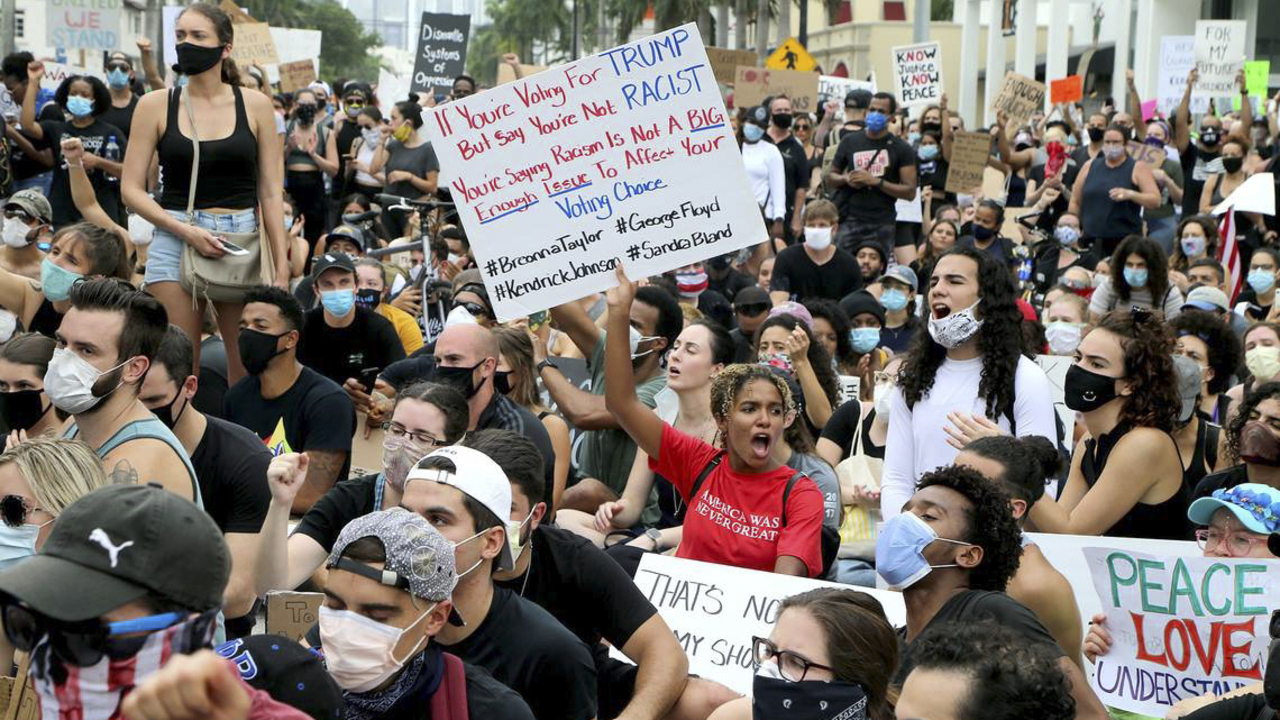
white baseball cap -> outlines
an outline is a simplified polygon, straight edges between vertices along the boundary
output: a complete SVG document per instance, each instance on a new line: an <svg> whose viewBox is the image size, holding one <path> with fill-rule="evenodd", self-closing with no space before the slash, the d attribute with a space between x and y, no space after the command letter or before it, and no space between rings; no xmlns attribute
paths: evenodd
<svg viewBox="0 0 1280 720"><path fill-rule="evenodd" d="M475 449L454 445L437 449L422 459L408 474L405 485L416 480L433 481L455 487L492 512L504 525L510 516L512 503L510 483L504 471L493 459ZM513 563L509 543L504 543L496 561L496 569L501 570L512 569ZM433 457L445 458L454 464L456 472L421 466L425 461Z"/></svg>

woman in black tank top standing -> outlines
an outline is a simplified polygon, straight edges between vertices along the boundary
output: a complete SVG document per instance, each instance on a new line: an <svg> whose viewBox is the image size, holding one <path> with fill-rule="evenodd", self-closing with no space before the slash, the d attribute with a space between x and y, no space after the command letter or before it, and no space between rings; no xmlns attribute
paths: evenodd
<svg viewBox="0 0 1280 720"><path fill-rule="evenodd" d="M1126 144L1130 136L1127 128L1112 124L1104 133L1102 151L1083 165L1075 181L1068 211L1082 219L1085 236L1100 244L1101 254L1107 257L1114 252L1121 239L1133 234L1142 234L1141 208L1156 209L1161 203L1161 196L1149 164L1135 161L1127 152Z"/></svg>
<svg viewBox="0 0 1280 720"><path fill-rule="evenodd" d="M282 158L271 99L261 93L241 90L235 65L230 56L233 33L230 17L216 6L200 3L185 8L175 23L178 68L187 78L186 86L143 96L135 112L133 132L125 161L123 188L126 204L155 226L145 276L148 291L163 303L171 321L183 329L192 340L198 369L204 301L197 303L179 284L179 265L184 243L211 259L224 256L221 232L253 232L264 223L275 266L274 283L284 289L290 277L282 209ZM227 347L237 347L242 304L214 303L221 336ZM194 152L190 117L198 118L194 132L201 140L193 224L188 223L187 210ZM152 152L158 152L165 185L159 203L146 192L145 184ZM228 381L234 383L246 374L238 353L228 352Z"/></svg>
<svg viewBox="0 0 1280 720"><path fill-rule="evenodd" d="M1068 534L1171 539L1186 539L1191 533L1185 517L1189 499L1183 485L1183 465L1172 434L1181 403L1173 363L1174 339L1159 318L1145 309L1109 312L1081 342L1064 384L1066 406L1081 413L1089 434L1076 446L1067 485L1057 502L1047 494L1032 507L1030 518L1036 530Z"/></svg>

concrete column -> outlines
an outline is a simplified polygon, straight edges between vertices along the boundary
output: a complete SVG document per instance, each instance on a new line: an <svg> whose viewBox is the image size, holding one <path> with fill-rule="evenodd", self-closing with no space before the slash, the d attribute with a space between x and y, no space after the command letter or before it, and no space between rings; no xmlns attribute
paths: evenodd
<svg viewBox="0 0 1280 720"><path fill-rule="evenodd" d="M1002 0L988 0L987 46L985 92L982 112L978 115L987 126L995 121L995 113L991 108L1003 84L1006 68L1005 42L1001 28L1004 4Z"/></svg>
<svg viewBox="0 0 1280 720"><path fill-rule="evenodd" d="M1156 98L1156 86L1158 79L1158 62L1160 37L1151 31L1157 11L1164 8L1157 8L1156 0L1137 0L1137 8L1136 27L1141 30L1135 34L1133 67L1135 74L1135 81L1141 100L1146 101ZM1132 109L1137 119L1141 112L1141 108Z"/></svg>
<svg viewBox="0 0 1280 720"><path fill-rule="evenodd" d="M729 6L727 2L720 2L716 7L716 33L715 44L719 47L723 48L728 47L728 34L730 10ZM597 4L602 8L604 4L601 2ZM603 16L603 9L601 13Z"/></svg>
<svg viewBox="0 0 1280 720"><path fill-rule="evenodd" d="M976 83L973 79L977 77L980 42L980 0L960 0L957 4L957 18L961 23L961 53L959 75L962 80L959 84L959 97L951 99L953 108L964 120L966 127L973 128L978 118Z"/></svg>
<svg viewBox="0 0 1280 720"><path fill-rule="evenodd" d="M1046 72L1045 83L1065 77L1067 73L1069 50L1069 31L1070 25L1069 0L1051 0L1049 21L1046 26L1049 28L1046 58ZM1051 108L1049 98L1046 94L1046 112Z"/></svg>
<svg viewBox="0 0 1280 720"><path fill-rule="evenodd" d="M1131 114L1140 113L1140 108L1128 108L1128 93L1126 81L1126 72L1130 67L1129 60L1132 6L1132 0L1116 0L1103 22L1117 29L1110 95L1115 99L1117 111L1127 109Z"/></svg>
<svg viewBox="0 0 1280 720"><path fill-rule="evenodd" d="M1028 77L1035 77L1037 49L1037 20L1038 0L1020 0L1017 5L1017 15L1015 57L1015 72Z"/></svg>

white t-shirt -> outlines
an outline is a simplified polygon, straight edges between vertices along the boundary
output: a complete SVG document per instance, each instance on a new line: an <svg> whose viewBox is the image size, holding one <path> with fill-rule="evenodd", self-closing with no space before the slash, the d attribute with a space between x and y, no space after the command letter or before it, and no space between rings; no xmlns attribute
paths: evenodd
<svg viewBox="0 0 1280 720"><path fill-rule="evenodd" d="M1090 300L1090 312L1101 315L1115 309L1128 309L1133 305L1162 312L1167 320L1171 320L1180 314L1183 298L1181 291L1174 285L1170 285L1160 307L1154 307L1151 291L1147 288L1131 288L1129 301L1127 303L1121 300L1117 293L1113 290L1110 277L1102 277Z"/></svg>
<svg viewBox="0 0 1280 720"><path fill-rule="evenodd" d="M744 142L742 146L743 161L757 205L764 208L766 217L770 219L782 219L785 215L785 170L782 156L775 145L763 139L753 144Z"/></svg>
<svg viewBox="0 0 1280 720"><path fill-rule="evenodd" d="M927 395L909 408L899 388L893 391L882 481L881 508L886 520L898 514L914 492L917 481L925 473L952 463L959 452L947 442L948 413L955 411L986 417L986 402L978 393L982 369L982 357L961 361L945 359L936 372L934 384ZM1033 361L1023 356L1019 360L1015 374L1015 398L1013 410L1018 437L1038 435L1057 443L1052 387L1043 370ZM1001 416L995 420L1004 432L1010 432L1009 417Z"/></svg>

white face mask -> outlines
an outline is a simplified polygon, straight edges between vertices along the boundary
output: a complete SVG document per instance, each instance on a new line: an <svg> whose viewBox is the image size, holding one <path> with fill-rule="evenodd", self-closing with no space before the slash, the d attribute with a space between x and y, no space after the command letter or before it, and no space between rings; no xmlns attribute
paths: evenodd
<svg viewBox="0 0 1280 720"><path fill-rule="evenodd" d="M437 605L434 604L405 629L396 628L347 610L334 610L322 605L319 610L319 631L325 652L325 663L329 673L341 688L352 693L365 693L381 685L402 668L406 661L414 656L428 639L425 635L403 659L396 659L394 651L404 633L422 621Z"/></svg>
<svg viewBox="0 0 1280 720"><path fill-rule="evenodd" d="M878 418L888 421L891 413L891 398L894 385L887 383L880 383L875 386L873 393L874 403L874 407Z"/></svg>
<svg viewBox="0 0 1280 720"><path fill-rule="evenodd" d="M1069 355L1075 352L1081 341L1082 324L1067 322L1050 322L1045 329L1046 339L1053 355Z"/></svg>
<svg viewBox="0 0 1280 720"><path fill-rule="evenodd" d="M651 347L643 352L637 352L640 342L652 342L660 339L655 336L644 336L633 326L629 326L629 341L630 355L632 360L638 359L653 352L654 348Z"/></svg>
<svg viewBox="0 0 1280 720"><path fill-rule="evenodd" d="M832 227L804 227L804 241L806 246L815 251L821 251L829 247L832 241Z"/></svg>
<svg viewBox="0 0 1280 720"><path fill-rule="evenodd" d="M934 341L948 349L953 349L963 344L975 335L983 325L983 321L975 318L974 313L979 301L965 309L957 312L953 312L943 318L939 319L930 314L928 321L928 330Z"/></svg>
<svg viewBox="0 0 1280 720"><path fill-rule="evenodd" d="M5 219L2 232L0 230L0 238L6 246L17 248L22 248L28 245L27 237L31 229L24 223L15 219Z"/></svg>
<svg viewBox="0 0 1280 720"><path fill-rule="evenodd" d="M465 324L474 325L478 323L474 316L462 305L457 305L449 313L445 321L446 328L456 325Z"/></svg>
<svg viewBox="0 0 1280 720"><path fill-rule="evenodd" d="M127 360L105 371L99 371L87 361L66 348L55 349L44 377L44 389L54 406L58 409L74 415L84 412L92 408L117 389L120 385L102 396L94 396L92 389L98 378L123 366Z"/></svg>
<svg viewBox="0 0 1280 720"><path fill-rule="evenodd" d="M522 534L525 524L529 522L533 514L532 508L524 520L516 521L508 520L507 525L507 539L513 560L519 558L526 544L522 543Z"/></svg>

